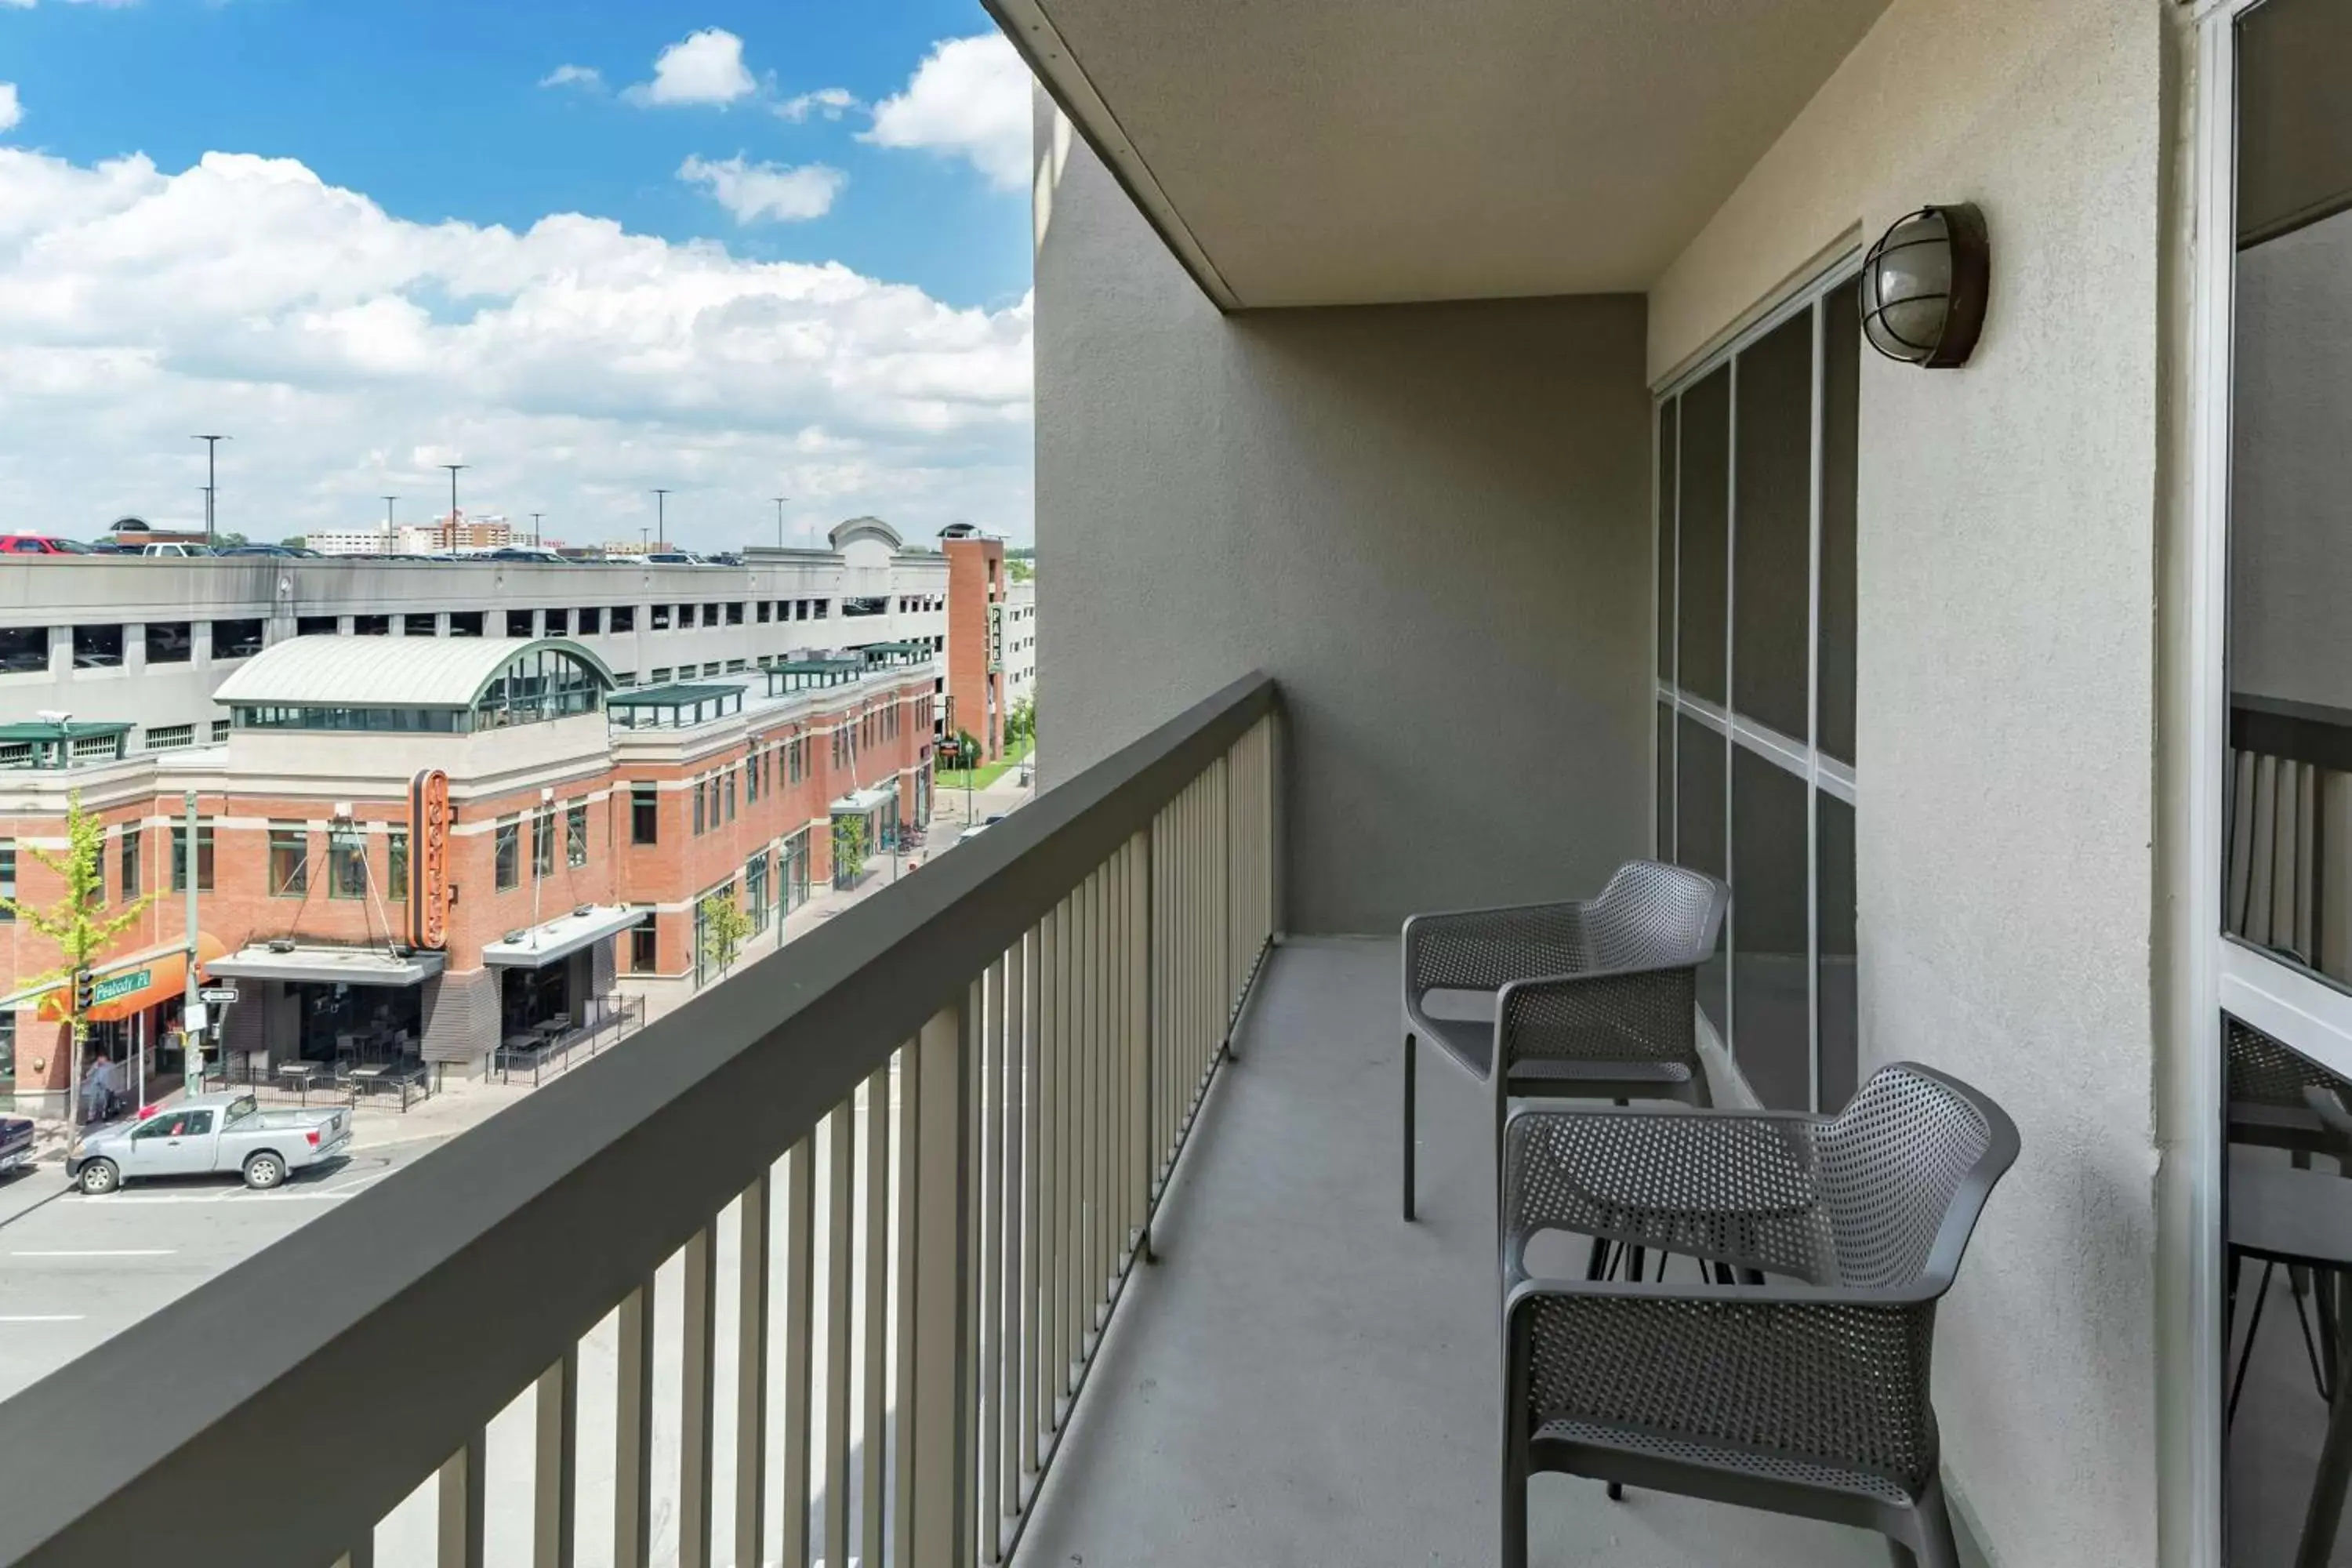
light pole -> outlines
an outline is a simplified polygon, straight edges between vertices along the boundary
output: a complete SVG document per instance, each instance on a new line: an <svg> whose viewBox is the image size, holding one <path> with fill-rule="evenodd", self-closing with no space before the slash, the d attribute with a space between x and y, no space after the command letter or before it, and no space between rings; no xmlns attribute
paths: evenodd
<svg viewBox="0 0 2352 1568"><path fill-rule="evenodd" d="M785 496L773 497L777 509L778 545L780 551L785 548L785 528L784 507L790 498Z"/></svg>
<svg viewBox="0 0 2352 1568"><path fill-rule="evenodd" d="M447 548L453 551L457 548L457 532L458 524L457 478L460 471L471 466L461 463L446 463L437 465L447 470L450 476L450 513L447 535Z"/></svg>
<svg viewBox="0 0 2352 1568"><path fill-rule="evenodd" d="M666 527L666 496L672 491L667 489L656 488L651 491L656 497L657 510L657 521L656 531L656 542L662 551L667 552Z"/></svg>
<svg viewBox="0 0 2352 1568"><path fill-rule="evenodd" d="M650 553L650 529L641 525L641 557L646 554Z"/></svg>
<svg viewBox="0 0 2352 1568"><path fill-rule="evenodd" d="M385 553L391 554L395 552L394 542L395 531L394 517L394 506L398 497L394 495L385 495L380 498L386 501Z"/></svg>
<svg viewBox="0 0 2352 1568"><path fill-rule="evenodd" d="M541 521L544 513L535 511L530 514L534 521L533 539L534 547L541 546L542 542Z"/></svg>
<svg viewBox="0 0 2352 1568"><path fill-rule="evenodd" d="M218 443L232 437L223 435L200 435L192 437L207 444L207 483L205 488L205 542L208 549L215 544L216 510L216 451Z"/></svg>

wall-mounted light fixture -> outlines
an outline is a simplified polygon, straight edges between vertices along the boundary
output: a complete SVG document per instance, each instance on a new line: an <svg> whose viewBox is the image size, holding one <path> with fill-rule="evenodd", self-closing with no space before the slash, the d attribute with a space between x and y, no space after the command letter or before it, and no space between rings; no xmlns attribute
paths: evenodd
<svg viewBox="0 0 2352 1568"><path fill-rule="evenodd" d="M1872 246L1865 258L1861 277L1861 307L1864 333L1875 350L1892 360L1932 368L1953 368L1966 363L1980 333L1989 293L1989 245L1982 214L1973 204L1925 206L1898 220Z"/></svg>

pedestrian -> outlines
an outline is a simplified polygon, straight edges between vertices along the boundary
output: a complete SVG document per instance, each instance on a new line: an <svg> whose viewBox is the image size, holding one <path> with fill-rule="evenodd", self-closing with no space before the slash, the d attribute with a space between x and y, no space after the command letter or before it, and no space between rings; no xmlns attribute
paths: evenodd
<svg viewBox="0 0 2352 1568"><path fill-rule="evenodd" d="M107 1051L101 1049L95 1051L86 1071L82 1088L84 1123L95 1122L103 1119L109 1108L112 1091L110 1062Z"/></svg>

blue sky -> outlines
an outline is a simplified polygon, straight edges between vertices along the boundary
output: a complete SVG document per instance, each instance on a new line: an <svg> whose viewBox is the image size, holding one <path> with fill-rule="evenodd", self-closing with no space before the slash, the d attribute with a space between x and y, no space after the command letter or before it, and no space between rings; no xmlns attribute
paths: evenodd
<svg viewBox="0 0 2352 1568"><path fill-rule="evenodd" d="M807 493L806 527L860 510L898 514L912 529L961 518L1028 536L1026 81L977 4L916 0L877 5L571 4L438 0L0 0L0 482L65 531L90 533L117 510L170 516L190 504L178 424L246 422L224 457L223 495L271 508L257 536L342 523L377 491L422 494L430 458L476 462L474 510L570 516L572 539L635 536L637 487L669 482L675 538L727 544L750 497ZM567 213L607 223L543 224Z"/></svg>

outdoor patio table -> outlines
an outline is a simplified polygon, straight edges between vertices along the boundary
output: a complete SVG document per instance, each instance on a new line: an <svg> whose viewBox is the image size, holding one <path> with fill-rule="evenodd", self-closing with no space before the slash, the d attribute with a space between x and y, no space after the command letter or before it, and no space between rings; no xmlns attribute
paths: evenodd
<svg viewBox="0 0 2352 1568"><path fill-rule="evenodd" d="M306 1061L279 1063L277 1074L287 1086L299 1091L306 1105L308 1089L321 1071L321 1064Z"/></svg>

